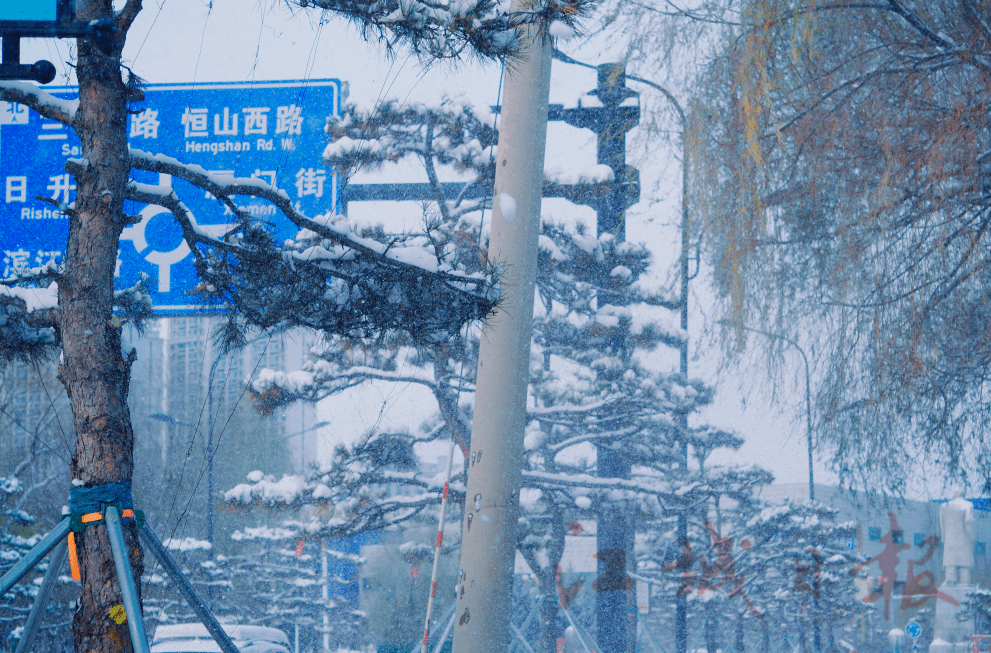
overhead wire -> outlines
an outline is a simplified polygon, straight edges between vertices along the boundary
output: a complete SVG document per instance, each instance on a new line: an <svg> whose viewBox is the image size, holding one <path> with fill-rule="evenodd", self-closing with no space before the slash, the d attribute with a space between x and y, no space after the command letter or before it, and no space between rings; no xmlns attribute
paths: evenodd
<svg viewBox="0 0 991 653"><path fill-rule="evenodd" d="M207 14L204 22L197 59L194 69L192 81L196 83L197 79L198 70L202 55L205 42L205 37L208 23L213 10L213 1L211 0L208 5Z"/></svg>
<svg viewBox="0 0 991 653"><path fill-rule="evenodd" d="M198 490L200 480L205 472L209 467L209 461L204 464L200 473L189 497L185 503L186 506L178 516L173 531L173 536L180 527L180 524L185 524L184 520L188 513L189 507ZM202 403L195 427L195 431L190 441L190 447L183 465L180 480L184 477L186 463L191 455L192 447L195 437L195 433L199 432L203 414L207 398L205 397ZM256 46L256 59L251 72L251 87L253 87L257 66L257 52L260 50L264 24L259 29L258 42ZM318 34L314 36L314 41L307 64L308 69L307 76L312 68L312 63L314 59L314 53L319 41L319 29ZM289 154L284 152L280 162L276 169L276 182L280 178ZM177 486L173 499L172 507L169 512L167 520L171 520L172 514L180 490ZM225 429L233 415L236 405L231 410L225 423ZM302 109L302 92L297 97ZM206 367L206 357L204 356L202 360L202 365ZM217 448L219 445L223 434L222 430L221 435L218 439ZM205 38L206 24L205 20L203 32ZM249 92L249 99L253 92L253 88ZM213 379L209 378L207 383L212 383ZM202 40L201 44L200 57L202 54ZM209 8L212 12L212 1ZM207 19L208 21L210 13L208 11ZM197 71L199 64L199 57L197 63ZM197 74L194 71L194 80ZM236 160L240 160L239 154ZM185 525L182 526L184 533ZM264 350L261 356L264 357ZM212 453L209 458L212 460ZM228 377L230 371L228 367ZM212 501L212 496L208 500ZM322 20L320 26L322 29ZM201 367L201 375L203 370Z"/></svg>
<svg viewBox="0 0 991 653"><path fill-rule="evenodd" d="M178 517L173 532L178 531L180 523L184 523L193 499L197 493L199 484L210 465L223 440L223 436L236 408L247 389L246 386L238 400L232 408L217 439L216 445L212 451L208 452L208 456L199 474L185 507ZM300 114L305 106L307 84L315 62L315 55L325 22L322 16L317 28L307 61L305 70L303 83L296 95L295 102L299 102ZM276 179L280 178L288 161L288 151L284 151L276 168ZM264 358L271 340L271 335L269 335L269 341L259 356L253 370L252 377ZM195 426L198 431L206 401L210 392L201 404L201 410ZM261 36L263 32L259 31L259 43L256 49L260 49ZM202 365L206 366L206 360L204 356ZM178 498L178 487L174 497ZM257 68L253 67L252 76ZM186 458L188 459L191 452L191 448ZM230 370L229 366L227 372L229 378ZM208 379L208 383L212 383L213 379ZM214 500L210 496L209 501ZM169 517L171 520L171 509Z"/></svg>
<svg viewBox="0 0 991 653"><path fill-rule="evenodd" d="M135 55L132 60L132 64L136 62L149 38L154 29L155 24L161 15L165 5L168 0L162 0L159 6L158 11L152 21L151 25L146 33L144 38Z"/></svg>
<svg viewBox="0 0 991 653"><path fill-rule="evenodd" d="M53 412L53 414L66 447L67 452L71 455L72 449L69 444L66 432L62 426L61 421L58 415L58 411L41 373L39 364L37 360L33 361L33 366Z"/></svg>
<svg viewBox="0 0 991 653"><path fill-rule="evenodd" d="M498 119L501 115L501 93L503 85L505 70L505 63L503 61L501 71L497 94L496 105L500 110L497 114L493 116L493 130L498 134ZM478 247L481 251L484 228L485 208L484 201L481 207L481 214L479 228ZM495 170L495 164L494 155L496 144L490 145L490 156L489 163L493 170ZM494 197L495 189L493 176L492 192L489 197L489 204L494 206Z"/></svg>
<svg viewBox="0 0 991 653"><path fill-rule="evenodd" d="M304 78L294 102L299 102L300 114L305 107L307 84L310 77L316 58L316 53L325 22L323 12L321 16L305 67ZM222 442L227 426L230 422L236 409L247 390L247 385L230 411L219 435L214 450L208 453L208 458L203 465L186 508L180 516L180 520L188 513L188 509L203 477L211 463ZM284 150L277 165L276 178L281 177L285 166L288 162L288 151ZM252 372L252 378L264 359L273 336L269 334L268 341L260 354ZM202 419L203 408L209 396L209 391L207 397L201 405L200 415L197 421L197 426ZM206 366L206 358L204 357L202 365ZM260 46L261 32L259 32L259 48ZM230 367L228 366L227 374L229 378ZM208 379L208 383L212 383L212 379ZM212 496L208 500L213 501Z"/></svg>
<svg viewBox="0 0 991 653"><path fill-rule="evenodd" d="M36 441L44 446L64 463L68 466L69 462L59 454L58 451L42 439L37 433L33 432L25 426L13 416L9 414L3 406L0 406L0 414L6 417L22 430L29 435Z"/></svg>

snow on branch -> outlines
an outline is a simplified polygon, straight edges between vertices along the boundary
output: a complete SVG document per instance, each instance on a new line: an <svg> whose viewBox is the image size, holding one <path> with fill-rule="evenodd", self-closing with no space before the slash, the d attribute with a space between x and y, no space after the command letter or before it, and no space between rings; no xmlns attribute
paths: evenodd
<svg viewBox="0 0 991 653"><path fill-rule="evenodd" d="M224 494L225 503L234 508L258 507L270 510L313 506L318 517L306 522L284 521L281 527L264 531L246 529L242 538L284 539L315 536L345 537L371 530L379 530L407 520L429 507L440 504L443 480L428 478L413 472L376 468L368 463L374 458L394 460L410 453L398 455L392 438L386 437L363 445L363 455L358 455L346 466L338 465L307 478L297 475L287 475L278 480L257 470L248 475L248 483L239 484ZM390 484L399 482L418 493L398 496L389 494L386 490ZM455 501L464 497L463 485L454 484L451 488Z"/></svg>
<svg viewBox="0 0 991 653"><path fill-rule="evenodd" d="M275 205L301 231L296 239L279 244L263 226L238 211L239 221L220 239L197 227L174 194L131 183L130 196L168 207L182 226L184 237L196 253L195 265L202 283L196 290L207 302L235 307L229 318L231 330L240 331L246 326L275 330L303 326L329 333L366 337L398 330L408 331L417 342L442 342L457 334L464 324L484 318L497 303L498 289L491 274L461 272L420 246L382 242L355 235L341 216L325 215L310 219L295 209L286 193L258 179L241 179L209 173L200 166L183 164L171 157L131 149L133 168L172 175L208 191L232 207L231 196L246 195L264 199Z"/></svg>
<svg viewBox="0 0 991 653"><path fill-rule="evenodd" d="M10 287L0 284L0 361L7 362L14 359L39 357L53 352L57 345L57 331L56 312L58 289L54 282L46 287Z"/></svg>
<svg viewBox="0 0 991 653"><path fill-rule="evenodd" d="M375 170L387 162L395 162L412 155L421 159L432 158L440 165L449 165L461 170L473 171L479 177L492 177L494 148L498 140L492 113L486 107L476 108L464 97L444 96L439 103L411 103L390 99L369 108L350 103L344 106L340 116L329 116L325 130L332 142L324 149L323 157L328 166L346 176L358 169Z"/></svg>
<svg viewBox="0 0 991 653"><path fill-rule="evenodd" d="M45 117L59 122L66 125L71 125L79 104L79 99L66 100L55 97L33 84L23 81L2 81L0 85L0 99L25 105Z"/></svg>
<svg viewBox="0 0 991 653"><path fill-rule="evenodd" d="M577 21L591 9L594 3L589 0L536 0L524 11L503 11L496 0L454 0L450 2L437 2L426 0L380 0L374 3L351 0L296 0L301 7L316 7L329 10L344 16L359 25L365 37L374 32L389 47L406 46L416 53L434 58L461 58L465 55L499 59L516 56L521 48L522 28L529 25L549 26L553 21L558 21L573 29L577 29Z"/></svg>

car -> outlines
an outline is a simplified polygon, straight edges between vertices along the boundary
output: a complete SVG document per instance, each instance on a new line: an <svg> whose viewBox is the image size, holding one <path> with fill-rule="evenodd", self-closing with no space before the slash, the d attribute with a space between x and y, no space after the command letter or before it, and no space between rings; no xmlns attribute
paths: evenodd
<svg viewBox="0 0 991 653"><path fill-rule="evenodd" d="M202 623L185 623L183 624L161 625L156 629L150 648L151 653L221 653L221 649ZM289 639L283 631L275 628L260 626L229 624L221 625L241 653L291 653Z"/></svg>

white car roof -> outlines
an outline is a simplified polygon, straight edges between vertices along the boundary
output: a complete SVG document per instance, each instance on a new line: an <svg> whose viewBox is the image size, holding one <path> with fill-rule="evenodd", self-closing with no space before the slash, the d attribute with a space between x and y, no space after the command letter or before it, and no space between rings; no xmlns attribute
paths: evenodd
<svg viewBox="0 0 991 653"><path fill-rule="evenodd" d="M161 625L156 629L151 645L152 653L221 653L220 647L212 638L204 625L200 623L189 623L185 624ZM289 641L285 633L278 629L269 627L228 624L222 624L223 629L242 653L288 653Z"/></svg>

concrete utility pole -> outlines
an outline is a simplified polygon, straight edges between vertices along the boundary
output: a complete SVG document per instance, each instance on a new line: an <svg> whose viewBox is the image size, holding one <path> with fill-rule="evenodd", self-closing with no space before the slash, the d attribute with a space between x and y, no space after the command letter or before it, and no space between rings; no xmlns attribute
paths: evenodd
<svg viewBox="0 0 991 653"><path fill-rule="evenodd" d="M467 495L462 526L462 551L458 584L457 623L454 634L453 653L488 653L508 650L523 447L538 238L539 232L552 48L549 36L537 28L530 28L520 58L507 68L498 147L489 259L503 266L503 300L483 331L480 349L474 419L468 467ZM513 0L512 10L524 10L527 3Z"/></svg>

